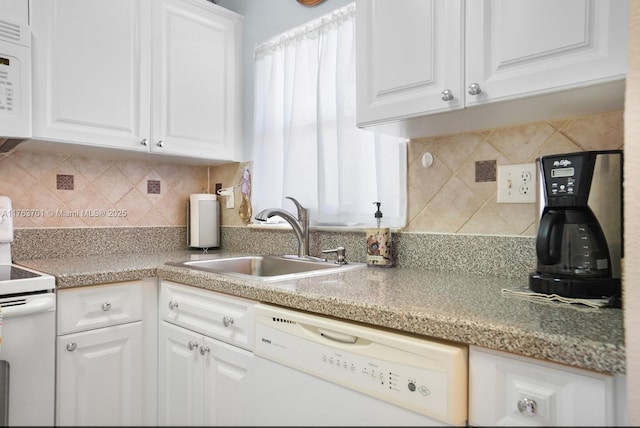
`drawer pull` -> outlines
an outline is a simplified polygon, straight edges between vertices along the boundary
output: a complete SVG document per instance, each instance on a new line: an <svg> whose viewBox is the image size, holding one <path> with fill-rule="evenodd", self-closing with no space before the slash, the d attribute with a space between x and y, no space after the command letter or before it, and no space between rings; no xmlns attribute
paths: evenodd
<svg viewBox="0 0 640 428"><path fill-rule="evenodd" d="M168 306L170 310L174 310L174 309L178 308L178 302L169 301Z"/></svg>
<svg viewBox="0 0 640 428"><path fill-rule="evenodd" d="M189 350L193 350L198 348L199 344L197 342L191 341L188 344Z"/></svg>
<svg viewBox="0 0 640 428"><path fill-rule="evenodd" d="M227 316L223 317L223 323L225 327L229 327L229 326L234 324L234 321L232 317L225 317Z"/></svg>
<svg viewBox="0 0 640 428"><path fill-rule="evenodd" d="M526 398L522 398L518 401L517 405L519 412L523 415L531 417L535 416L537 408L537 404L536 404L535 400L530 399Z"/></svg>
<svg viewBox="0 0 640 428"><path fill-rule="evenodd" d="M210 352L210 348L207 346L208 347L202 346L204 347L200 347L200 354L204 356L206 354Z"/></svg>
<svg viewBox="0 0 640 428"><path fill-rule="evenodd" d="M106 302L102 304L102 310L105 311L109 311L111 308L111 303L107 302Z"/></svg>
<svg viewBox="0 0 640 428"><path fill-rule="evenodd" d="M77 348L77 344L75 342L71 342L66 345L66 350L69 351L75 351Z"/></svg>

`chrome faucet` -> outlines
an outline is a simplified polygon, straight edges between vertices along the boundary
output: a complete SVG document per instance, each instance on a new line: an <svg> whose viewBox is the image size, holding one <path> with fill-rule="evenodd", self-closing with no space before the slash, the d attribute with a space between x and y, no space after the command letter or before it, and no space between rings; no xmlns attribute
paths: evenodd
<svg viewBox="0 0 640 428"><path fill-rule="evenodd" d="M298 240L298 256L301 257L310 258L309 251L309 210L305 208L294 198L288 196L285 198L292 200L297 208L297 219L290 213L284 210L276 208L265 209L255 215L255 220L264 221L273 216L278 215L288 222L292 227Z"/></svg>

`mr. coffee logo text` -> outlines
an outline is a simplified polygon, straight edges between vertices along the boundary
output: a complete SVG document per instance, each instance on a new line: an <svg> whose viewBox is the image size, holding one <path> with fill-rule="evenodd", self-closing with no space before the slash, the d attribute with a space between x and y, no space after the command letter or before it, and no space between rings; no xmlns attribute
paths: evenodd
<svg viewBox="0 0 640 428"><path fill-rule="evenodd" d="M560 166L565 167L570 165L573 163L569 160L567 159L563 159L561 160L557 160L553 162L553 166L556 166L554 167Z"/></svg>

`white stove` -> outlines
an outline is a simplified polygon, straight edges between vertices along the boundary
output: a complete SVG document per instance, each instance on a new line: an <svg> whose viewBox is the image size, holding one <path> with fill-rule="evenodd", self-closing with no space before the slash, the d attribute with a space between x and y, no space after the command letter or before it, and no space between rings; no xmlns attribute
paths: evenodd
<svg viewBox="0 0 640 428"><path fill-rule="evenodd" d="M14 264L11 257L11 244L13 240L13 212L10 198L0 195L0 338L0 426L54 426L55 390L55 280L53 276Z"/></svg>

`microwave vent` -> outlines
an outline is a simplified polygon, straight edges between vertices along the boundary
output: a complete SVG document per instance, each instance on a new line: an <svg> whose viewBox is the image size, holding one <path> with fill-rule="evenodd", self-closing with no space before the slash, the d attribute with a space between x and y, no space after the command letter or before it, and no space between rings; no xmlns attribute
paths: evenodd
<svg viewBox="0 0 640 428"><path fill-rule="evenodd" d="M0 19L0 39L3 40L13 42L20 42L21 38L21 32L23 27L17 24Z"/></svg>

